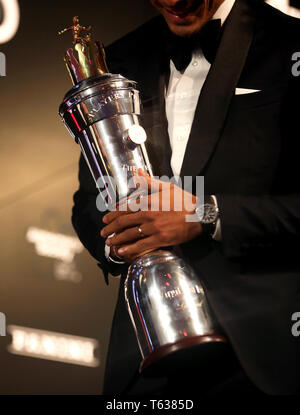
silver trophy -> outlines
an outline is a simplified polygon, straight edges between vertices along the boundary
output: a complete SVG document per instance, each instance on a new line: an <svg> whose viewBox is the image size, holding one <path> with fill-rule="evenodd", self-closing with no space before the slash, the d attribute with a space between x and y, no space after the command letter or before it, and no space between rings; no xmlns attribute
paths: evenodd
<svg viewBox="0 0 300 415"><path fill-rule="evenodd" d="M76 16L73 20L74 25L63 31L72 30L74 39L72 48L68 49L65 56L65 61L74 86L66 95L59 109L59 113L68 130L80 147L99 191L103 190L103 177L112 177L116 186L111 186L106 193L106 199L113 195L113 200L126 199L139 189L127 185L132 184L138 167L152 175L151 167L145 146L146 134L140 123L141 108L139 95L136 82L127 79L120 75L109 73L105 61L105 54L101 43L93 41L89 32L83 37L80 32L91 30L81 26ZM199 278L188 264L172 251L160 250L141 256L130 265L125 283L125 298L142 356L140 371L151 376L176 371L189 365L195 366L204 359L206 363L223 360L228 347L228 342L221 332L208 304L204 288Z"/></svg>

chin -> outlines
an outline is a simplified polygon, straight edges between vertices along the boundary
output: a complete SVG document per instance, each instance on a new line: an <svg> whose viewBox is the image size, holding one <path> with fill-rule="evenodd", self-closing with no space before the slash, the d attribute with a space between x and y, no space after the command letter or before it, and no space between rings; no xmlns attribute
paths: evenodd
<svg viewBox="0 0 300 415"><path fill-rule="evenodd" d="M199 32L205 23L206 22L201 21L191 25L177 25L167 22L169 28L171 32L177 36L184 37L190 37Z"/></svg>

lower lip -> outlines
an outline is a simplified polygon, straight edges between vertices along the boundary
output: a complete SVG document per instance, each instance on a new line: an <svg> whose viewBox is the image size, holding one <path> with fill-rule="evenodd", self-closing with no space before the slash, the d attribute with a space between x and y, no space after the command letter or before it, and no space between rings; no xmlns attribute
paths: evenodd
<svg viewBox="0 0 300 415"><path fill-rule="evenodd" d="M187 22L188 22L190 14L182 15L180 16L168 11L168 10L165 9L165 12L167 19L175 23L180 24L180 23L183 24Z"/></svg>

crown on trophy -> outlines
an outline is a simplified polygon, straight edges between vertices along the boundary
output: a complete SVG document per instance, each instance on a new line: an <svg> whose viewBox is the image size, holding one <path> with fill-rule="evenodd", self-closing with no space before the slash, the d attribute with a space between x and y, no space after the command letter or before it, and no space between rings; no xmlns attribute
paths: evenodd
<svg viewBox="0 0 300 415"><path fill-rule="evenodd" d="M78 16L73 17L73 25L64 29L57 33L60 35L68 31L72 31L73 37L73 47L67 50L64 59L71 78L74 85L87 78L104 74L109 72L107 67L104 48L102 42L96 41L93 40L90 32L92 26L85 27L80 25ZM84 36L82 32L85 32Z"/></svg>

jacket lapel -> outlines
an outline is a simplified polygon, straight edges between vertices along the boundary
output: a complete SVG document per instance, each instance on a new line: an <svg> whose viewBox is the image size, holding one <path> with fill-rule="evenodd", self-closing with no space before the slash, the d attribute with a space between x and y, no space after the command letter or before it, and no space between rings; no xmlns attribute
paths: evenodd
<svg viewBox="0 0 300 415"><path fill-rule="evenodd" d="M203 171L213 152L221 135L223 125L225 121L229 106L246 59L253 36L254 24L255 21L252 10L246 0L237 0L225 24L222 39L214 62L212 65L202 89L196 109L194 119L181 170L181 177L188 176L195 176Z"/></svg>
<svg viewBox="0 0 300 415"><path fill-rule="evenodd" d="M141 82L139 82L143 89L141 90L142 106L142 124L146 131L147 137L146 146L150 161L152 165L153 174L157 176L165 175L171 178L172 174L170 165L171 151L165 107L165 87L167 83L168 73L168 68L164 59L163 50L155 52L162 53L160 60L148 54L147 65L143 67L143 70L140 75Z"/></svg>

